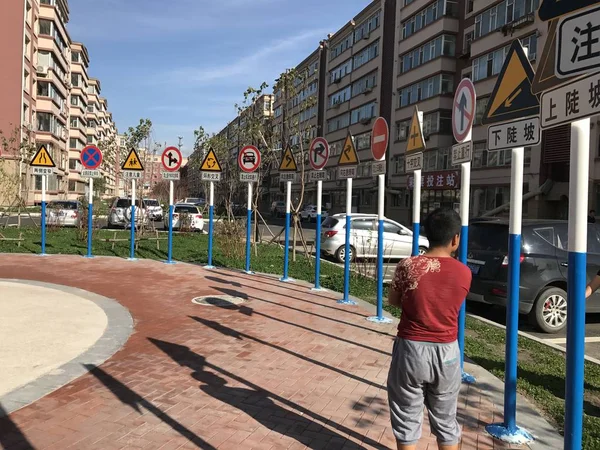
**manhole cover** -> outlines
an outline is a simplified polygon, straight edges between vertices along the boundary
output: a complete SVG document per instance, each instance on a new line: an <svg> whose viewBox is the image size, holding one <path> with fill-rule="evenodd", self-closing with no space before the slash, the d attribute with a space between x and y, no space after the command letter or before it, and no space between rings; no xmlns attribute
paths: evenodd
<svg viewBox="0 0 600 450"><path fill-rule="evenodd" d="M236 306L245 302L245 300L239 297L230 296L226 295L220 296L207 296L197 297L192 299L192 303L200 305L215 306L223 308L235 308Z"/></svg>

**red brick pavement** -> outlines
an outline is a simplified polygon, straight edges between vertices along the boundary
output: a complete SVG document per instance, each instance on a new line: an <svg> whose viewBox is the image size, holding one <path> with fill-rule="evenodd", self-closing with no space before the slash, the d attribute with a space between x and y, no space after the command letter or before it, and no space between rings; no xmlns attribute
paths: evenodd
<svg viewBox="0 0 600 450"><path fill-rule="evenodd" d="M194 449L301 449L394 448L384 387L394 331L392 326L375 325L365 321L366 312L357 307L337 306L333 294L313 293L305 285L285 284L266 276L253 276L222 270L208 271L185 263L172 266L150 261L131 262L112 258L85 259L76 257L54 256L0 255L0 277L43 281L85 289L116 300L131 310L136 329L124 347L103 365L40 400L0 420L0 444L9 449ZM496 417L493 406L476 397L461 402L461 418L465 416L463 450L500 448L485 433L482 427ZM247 302L235 309L194 305L192 297L227 293L247 298ZM420 450L437 448L426 423Z"/></svg>

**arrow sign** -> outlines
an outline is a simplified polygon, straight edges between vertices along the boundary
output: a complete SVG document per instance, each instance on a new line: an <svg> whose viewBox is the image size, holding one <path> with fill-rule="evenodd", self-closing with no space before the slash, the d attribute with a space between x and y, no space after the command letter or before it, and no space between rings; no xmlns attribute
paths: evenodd
<svg viewBox="0 0 600 450"><path fill-rule="evenodd" d="M173 172L177 171L180 167L183 159L181 153L178 148L174 147L168 147L163 151L161 159L162 164L165 170L169 172Z"/></svg>
<svg viewBox="0 0 600 450"><path fill-rule="evenodd" d="M312 141L309 152L310 156L309 160L311 167L315 170L322 170L327 164L329 157L329 145L326 139L321 137L317 137Z"/></svg>
<svg viewBox="0 0 600 450"><path fill-rule="evenodd" d="M476 93L472 81L466 78L462 80L457 88L454 100L453 109L452 126L454 138L460 143L470 139L475 113Z"/></svg>

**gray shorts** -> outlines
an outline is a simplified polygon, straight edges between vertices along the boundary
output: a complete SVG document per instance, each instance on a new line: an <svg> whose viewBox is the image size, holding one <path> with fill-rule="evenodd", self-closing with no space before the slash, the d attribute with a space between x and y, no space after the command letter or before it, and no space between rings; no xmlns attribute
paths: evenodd
<svg viewBox="0 0 600 450"><path fill-rule="evenodd" d="M460 351L456 341L448 344L441 344L413 341L396 338L394 345L392 361L387 382L390 411L393 433L399 443L409 445L418 442L421 436L424 404L428 410L430 429L442 445L454 445L460 441L461 432L456 417L458 397L461 383Z"/></svg>

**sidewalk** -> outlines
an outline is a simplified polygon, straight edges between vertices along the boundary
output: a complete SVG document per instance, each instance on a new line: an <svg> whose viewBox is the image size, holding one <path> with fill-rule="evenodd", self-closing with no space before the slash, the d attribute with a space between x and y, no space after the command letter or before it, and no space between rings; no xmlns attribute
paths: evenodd
<svg viewBox="0 0 600 450"><path fill-rule="evenodd" d="M89 372L37 401L0 420L0 447L48 449L271 449L391 449L396 447L390 428L385 384L395 326L372 324L364 319L371 314L364 306L350 307L335 304L335 293L313 293L305 283L283 284L273 277L220 270L209 271L189 264L168 265L150 261L130 261L104 257L91 259L63 256L0 255L1 278L33 280L83 289L116 300L130 310L135 327L125 346L99 367L83 361ZM458 416L464 428L462 449L508 448L492 441L483 428L488 422L502 420L502 383L481 369L471 365L467 368L478 377L478 384L464 387ZM562 448L562 438L520 397L519 423L539 437L532 449ZM227 295L244 301L239 305L209 306L192 303L193 297ZM426 423L421 449L437 448ZM4 406L4 397L0 397L0 417Z"/></svg>

